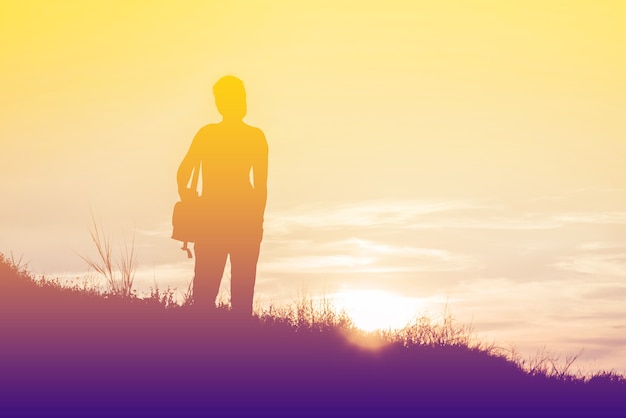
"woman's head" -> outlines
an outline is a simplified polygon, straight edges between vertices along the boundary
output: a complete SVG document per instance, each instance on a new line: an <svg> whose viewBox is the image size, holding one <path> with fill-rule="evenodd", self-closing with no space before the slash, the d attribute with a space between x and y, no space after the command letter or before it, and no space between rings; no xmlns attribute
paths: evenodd
<svg viewBox="0 0 626 418"><path fill-rule="evenodd" d="M218 80L213 87L213 91L217 108L220 113L224 118L233 119L243 119L247 113L246 94L243 82L239 78L232 76L225 76Z"/></svg>

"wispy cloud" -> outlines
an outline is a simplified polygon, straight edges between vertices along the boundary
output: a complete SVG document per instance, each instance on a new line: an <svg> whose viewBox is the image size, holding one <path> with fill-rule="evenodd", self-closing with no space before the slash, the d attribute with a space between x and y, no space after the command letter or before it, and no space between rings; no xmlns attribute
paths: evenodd
<svg viewBox="0 0 626 418"><path fill-rule="evenodd" d="M574 256L570 256L562 257L555 265L558 269L580 273L603 276L611 276L626 277L626 252L619 254L582 254Z"/></svg>
<svg viewBox="0 0 626 418"><path fill-rule="evenodd" d="M287 252L288 256L277 256L263 262L261 270L269 272L291 272L295 273L315 271L335 274L339 273L408 272L443 271L457 271L477 268L477 263L473 258L441 249L404 246L395 246L388 243L356 238L351 238L343 240L308 244L306 254L301 253L290 248L284 248L283 255Z"/></svg>
<svg viewBox="0 0 626 418"><path fill-rule="evenodd" d="M285 234L295 230L327 230L354 228L398 228L406 230L415 229L505 229L515 230L524 229L551 229L560 227L564 224L561 220L539 213L516 213L513 209L487 201L459 200L426 201L414 200L384 200L359 202L353 204L312 210L303 208L296 213L290 212L275 214L268 217L266 223L268 231Z"/></svg>
<svg viewBox="0 0 626 418"><path fill-rule="evenodd" d="M268 219L268 226L277 231L284 231L296 226L311 228L362 227L395 225L404 227L417 217L429 214L463 210L472 210L489 207L482 203L472 201L452 200L429 201L425 200L386 200L356 202L352 204L318 209L303 209L270 215Z"/></svg>
<svg viewBox="0 0 626 418"><path fill-rule="evenodd" d="M622 249L626 251L625 243L615 242L605 242L596 241L592 242L587 242L580 244L579 249L583 250L598 251L613 250Z"/></svg>
<svg viewBox="0 0 626 418"><path fill-rule="evenodd" d="M482 214L478 213L473 217L455 217L432 219L407 225L407 228L416 229L459 229L482 230L539 230L560 228L563 224L556 220L533 214L523 214L516 216L496 216L488 214Z"/></svg>
<svg viewBox="0 0 626 418"><path fill-rule="evenodd" d="M555 216L554 219L563 223L579 223L602 224L615 224L626 225L626 211L601 211L597 212L567 213Z"/></svg>

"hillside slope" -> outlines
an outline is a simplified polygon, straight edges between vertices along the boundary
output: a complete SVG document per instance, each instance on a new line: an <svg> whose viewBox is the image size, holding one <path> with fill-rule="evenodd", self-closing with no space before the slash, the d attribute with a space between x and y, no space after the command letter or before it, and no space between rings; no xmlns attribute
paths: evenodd
<svg viewBox="0 0 626 418"><path fill-rule="evenodd" d="M0 402L8 416L399 416L622 416L626 389L623 378L609 374L586 381L566 376L557 378L525 373L513 362L480 349L451 344L431 345L388 342L375 349L361 346L354 331L334 324L297 324L284 318L266 316L249 321L239 321L223 308L210 318L187 307L165 307L155 299L121 298L61 286L49 281L38 281L3 257L0 261Z"/></svg>

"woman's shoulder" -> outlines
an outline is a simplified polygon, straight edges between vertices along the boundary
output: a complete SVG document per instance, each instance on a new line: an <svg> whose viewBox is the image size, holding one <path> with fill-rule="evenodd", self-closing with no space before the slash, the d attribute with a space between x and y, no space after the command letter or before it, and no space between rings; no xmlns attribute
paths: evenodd
<svg viewBox="0 0 626 418"><path fill-rule="evenodd" d="M247 128L249 133L249 137L259 146L263 147L267 147L267 143L265 135L263 131L259 128L249 125L246 124L246 128Z"/></svg>
<svg viewBox="0 0 626 418"><path fill-rule="evenodd" d="M218 124L214 123L210 123L208 124L203 126L199 129L198 133L201 134L210 134L216 130L218 126Z"/></svg>
<svg viewBox="0 0 626 418"><path fill-rule="evenodd" d="M264 137L264 133L263 132L260 128L244 123L244 127L251 135L255 135Z"/></svg>

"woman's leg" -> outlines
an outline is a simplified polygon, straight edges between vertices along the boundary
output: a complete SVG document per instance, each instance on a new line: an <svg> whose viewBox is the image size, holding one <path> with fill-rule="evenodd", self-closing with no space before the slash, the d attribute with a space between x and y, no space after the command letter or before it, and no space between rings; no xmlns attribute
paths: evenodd
<svg viewBox="0 0 626 418"><path fill-rule="evenodd" d="M233 246L230 251L231 269L231 301L233 313L242 317L250 317L252 313L254 288L255 284L257 263L260 250L260 239L242 239Z"/></svg>

